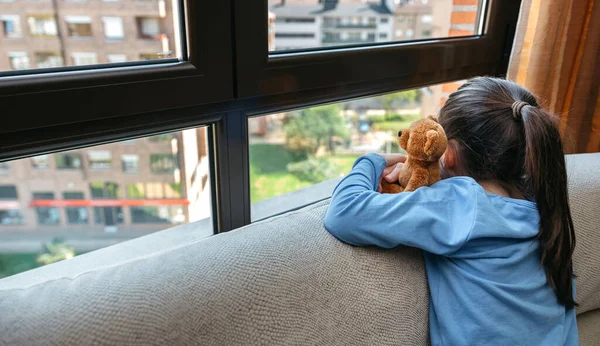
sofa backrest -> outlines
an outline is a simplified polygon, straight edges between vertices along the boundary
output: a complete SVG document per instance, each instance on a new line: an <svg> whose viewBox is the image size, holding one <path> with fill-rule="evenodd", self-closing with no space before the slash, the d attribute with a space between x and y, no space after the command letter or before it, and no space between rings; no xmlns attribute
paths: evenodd
<svg viewBox="0 0 600 346"><path fill-rule="evenodd" d="M428 341L428 292L422 255L419 250L402 247L391 250L352 247L341 243L327 233L321 225L328 202L322 202L304 209L247 226L241 229L200 240L195 239L194 224L178 227L4 279L0 281L0 344L35 345L82 345L86 344L129 345L197 344L207 345L310 344L337 345L357 344L398 345L426 345ZM578 241L575 264L578 277L578 298L581 312L600 308L600 246L599 227L594 218L600 216L600 154L569 156L570 188Z"/></svg>

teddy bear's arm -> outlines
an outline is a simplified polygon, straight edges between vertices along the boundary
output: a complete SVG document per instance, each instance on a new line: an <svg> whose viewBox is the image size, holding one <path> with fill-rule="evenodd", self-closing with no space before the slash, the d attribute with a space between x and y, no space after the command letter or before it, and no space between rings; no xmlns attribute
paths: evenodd
<svg viewBox="0 0 600 346"><path fill-rule="evenodd" d="M428 170L424 168L421 167L413 169L412 174L404 190L406 192L414 191L418 188L423 186L427 186L429 181L429 177Z"/></svg>

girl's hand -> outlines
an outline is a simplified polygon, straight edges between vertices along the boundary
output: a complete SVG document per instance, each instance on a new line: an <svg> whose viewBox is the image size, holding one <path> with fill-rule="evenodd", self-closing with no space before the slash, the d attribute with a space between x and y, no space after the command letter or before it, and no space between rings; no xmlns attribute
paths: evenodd
<svg viewBox="0 0 600 346"><path fill-rule="evenodd" d="M383 172L379 183L377 191L382 192L381 180L384 179L388 182L391 183L397 182L403 165L407 158L405 155L399 154L385 154L381 155L386 161L386 167Z"/></svg>

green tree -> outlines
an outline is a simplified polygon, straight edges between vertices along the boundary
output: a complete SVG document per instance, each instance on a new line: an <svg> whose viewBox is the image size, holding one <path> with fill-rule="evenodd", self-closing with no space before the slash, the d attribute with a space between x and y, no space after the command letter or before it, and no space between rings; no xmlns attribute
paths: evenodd
<svg viewBox="0 0 600 346"><path fill-rule="evenodd" d="M290 114L287 122L284 126L284 130L286 137L286 142L288 149L304 154L306 156L314 155L322 146L326 145L329 152L334 153L335 147L334 148L335 136L345 140L348 138L348 131L345 120L341 114L341 108L337 105L326 105L328 106L314 107Z"/></svg>
<svg viewBox="0 0 600 346"><path fill-rule="evenodd" d="M76 255L74 249L68 244L64 243L57 239L56 239L51 242L44 245L44 249L43 253L36 258L36 262L41 265L45 265L49 264L63 260L72 258Z"/></svg>
<svg viewBox="0 0 600 346"><path fill-rule="evenodd" d="M382 105L386 113L386 115L390 114L392 105L397 102L402 102L411 103L416 101L418 96L418 90L408 90L406 91L398 92L390 94L381 95L376 98L378 102Z"/></svg>

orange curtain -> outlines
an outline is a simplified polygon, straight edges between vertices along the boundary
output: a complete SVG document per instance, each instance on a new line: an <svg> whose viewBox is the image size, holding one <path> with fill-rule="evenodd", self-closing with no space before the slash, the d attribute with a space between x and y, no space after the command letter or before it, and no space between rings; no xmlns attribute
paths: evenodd
<svg viewBox="0 0 600 346"><path fill-rule="evenodd" d="M565 142L567 153L600 152L600 62L598 58L600 54L600 0L523 0L520 16L508 73L508 78L526 87L539 97L543 107L561 116L561 128L565 136Z"/></svg>

